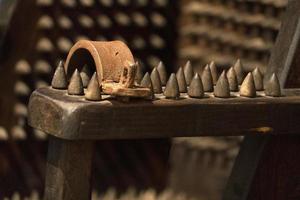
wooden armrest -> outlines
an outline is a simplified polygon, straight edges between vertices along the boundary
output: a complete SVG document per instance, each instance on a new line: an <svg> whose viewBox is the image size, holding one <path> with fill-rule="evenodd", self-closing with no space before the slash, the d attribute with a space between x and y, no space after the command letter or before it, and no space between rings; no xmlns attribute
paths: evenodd
<svg viewBox="0 0 300 200"><path fill-rule="evenodd" d="M246 98L235 96L231 98L223 99L211 97L209 94L204 99L193 99L183 95L182 99L176 100L166 99L158 95L156 100L152 101L139 99L135 99L126 103L118 101L108 96L103 96L103 101L95 102L85 100L83 96L69 96L65 90L57 90L49 88L42 88L35 91L31 96L29 104L29 124L33 127L41 130L56 137L73 140L80 139L115 139L138 138L154 138L190 136L230 136L260 134L299 134L300 126L300 90L292 89L283 91L284 97L268 97L261 95L255 98Z"/></svg>

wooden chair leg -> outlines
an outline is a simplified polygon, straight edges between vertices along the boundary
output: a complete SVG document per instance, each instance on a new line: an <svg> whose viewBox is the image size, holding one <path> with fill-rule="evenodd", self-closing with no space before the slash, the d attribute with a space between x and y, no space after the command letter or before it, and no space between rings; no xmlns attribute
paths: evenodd
<svg viewBox="0 0 300 200"><path fill-rule="evenodd" d="M246 200L249 192L250 187L258 165L260 159L265 146L269 140L270 136L245 136L244 140L242 144L238 155L235 162L230 176L223 196L223 200Z"/></svg>
<svg viewBox="0 0 300 200"><path fill-rule="evenodd" d="M47 160L46 183L45 196L45 200L91 200L91 174L93 151L93 141L76 141L64 140L52 137L50 137L49 140L48 156Z"/></svg>

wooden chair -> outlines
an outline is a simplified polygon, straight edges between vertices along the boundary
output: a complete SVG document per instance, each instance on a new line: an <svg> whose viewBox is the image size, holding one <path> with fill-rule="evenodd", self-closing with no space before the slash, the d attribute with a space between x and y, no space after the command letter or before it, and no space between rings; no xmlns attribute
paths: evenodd
<svg viewBox="0 0 300 200"><path fill-rule="evenodd" d="M79 96L68 96L66 90L55 90L51 88L42 88L37 90L32 94L29 105L29 124L50 134L45 195L46 199L90 199L91 186L90 184L93 147L94 140L140 138L153 138L205 136L222 136L243 135L245 138L231 176L223 199L296 199L300 198L299 189L299 175L300 161L296 151L300 148L298 135L300 127L300 98L298 89L284 89L282 97L271 97L243 98L239 97L224 99L211 97L202 99L192 99L183 95L180 100L171 100L162 98L158 95L155 101L137 100L124 103L105 96L103 101L95 102L90 102ZM266 75L266 81L274 71L278 74L282 85L286 82L289 73L297 71L299 44L299 18L300 1L293 0L289 3L284 21L275 46Z"/></svg>

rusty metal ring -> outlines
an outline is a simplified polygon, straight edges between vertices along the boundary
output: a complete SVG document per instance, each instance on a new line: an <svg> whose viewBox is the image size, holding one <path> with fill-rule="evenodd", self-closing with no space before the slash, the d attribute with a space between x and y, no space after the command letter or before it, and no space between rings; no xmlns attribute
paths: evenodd
<svg viewBox="0 0 300 200"><path fill-rule="evenodd" d="M97 71L99 84L104 80L111 80L117 82L119 82L123 67L129 63L134 63L134 59L132 54L130 50L126 44L120 41L111 41L107 42L101 41L96 41L80 40L71 48L68 54L67 59L65 65L65 70L67 75L69 79L76 68L80 70L86 63L91 69L91 71Z"/></svg>

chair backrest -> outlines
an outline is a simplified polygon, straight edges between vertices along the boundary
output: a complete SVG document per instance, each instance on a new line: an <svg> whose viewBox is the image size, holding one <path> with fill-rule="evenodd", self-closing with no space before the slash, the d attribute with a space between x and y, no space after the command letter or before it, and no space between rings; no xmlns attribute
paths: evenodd
<svg viewBox="0 0 300 200"><path fill-rule="evenodd" d="M290 0L287 7L284 15L283 20L277 39L272 51L270 60L267 69L265 76L265 81L269 79L269 78L273 72L277 73L280 80L281 86L292 87L300 87L300 75L299 77L300 69L300 11L300 1L296 0Z"/></svg>

